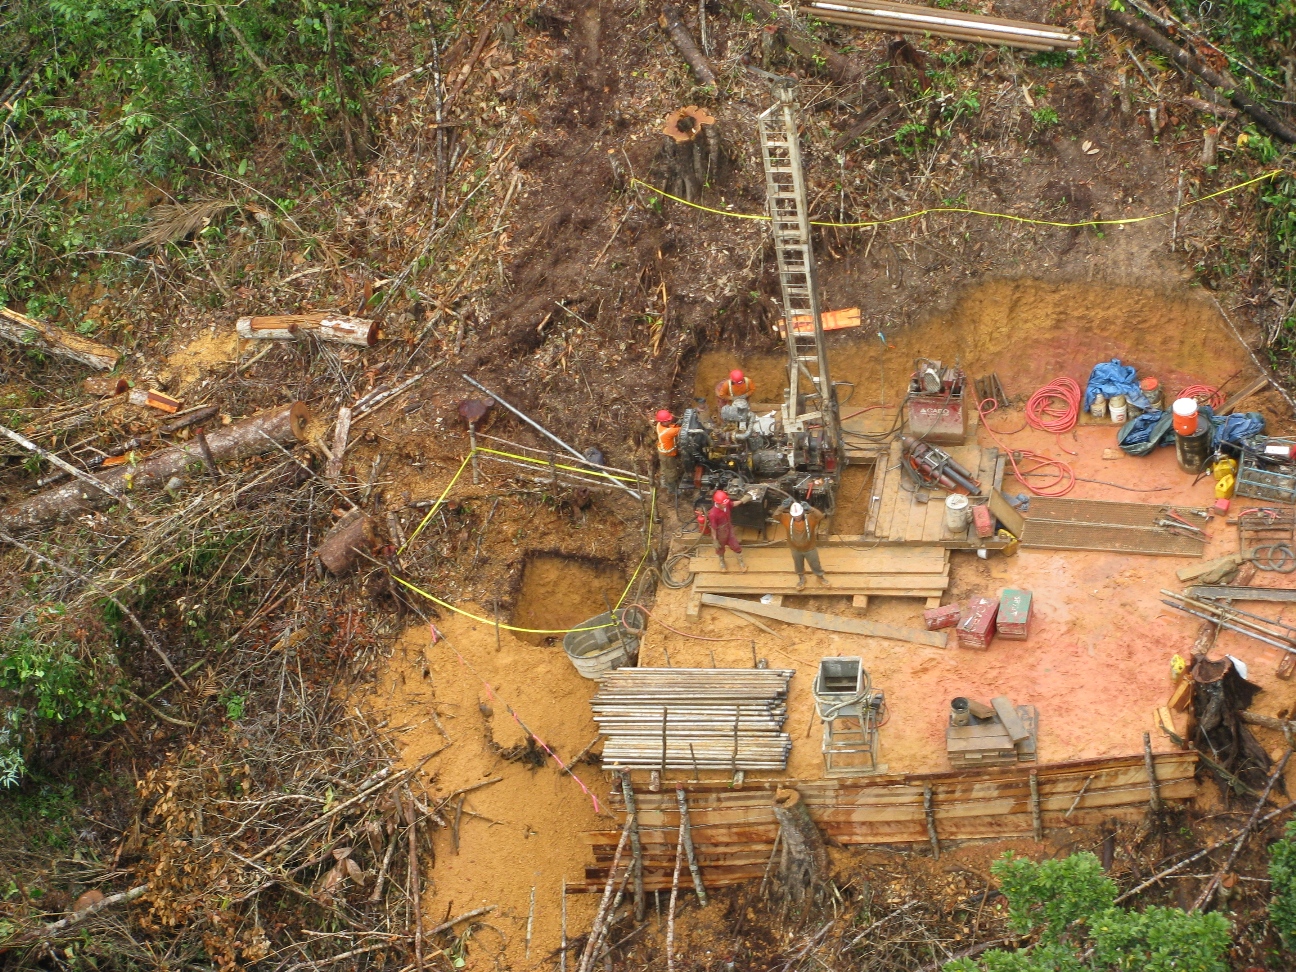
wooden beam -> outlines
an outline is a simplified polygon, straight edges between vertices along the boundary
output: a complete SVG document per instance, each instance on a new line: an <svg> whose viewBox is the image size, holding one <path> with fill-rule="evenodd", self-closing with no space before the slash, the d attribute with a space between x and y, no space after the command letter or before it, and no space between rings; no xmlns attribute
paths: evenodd
<svg viewBox="0 0 1296 972"><path fill-rule="evenodd" d="M1029 733L1020 719L1015 707L1009 698L1004 696L992 698L991 704L1002 725L1007 732L1013 744L1019 743L1029 738Z"/></svg>
<svg viewBox="0 0 1296 972"><path fill-rule="evenodd" d="M703 605L716 606L819 629L906 642L941 648L947 647L947 638L944 632L931 632L858 619L762 604L758 602L703 593L701 599Z"/></svg>

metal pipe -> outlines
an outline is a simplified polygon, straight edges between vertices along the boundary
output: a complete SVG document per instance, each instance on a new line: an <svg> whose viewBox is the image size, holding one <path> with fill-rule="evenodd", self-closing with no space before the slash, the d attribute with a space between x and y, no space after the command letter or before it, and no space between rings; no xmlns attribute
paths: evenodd
<svg viewBox="0 0 1296 972"><path fill-rule="evenodd" d="M565 450L583 463L588 463L584 456L572 447L526 415L501 397L487 388L465 373L460 373L464 380L485 394L491 397L509 411ZM636 499L642 499L641 494L629 488L609 474L602 472L598 473L614 485L628 493Z"/></svg>
<svg viewBox="0 0 1296 972"><path fill-rule="evenodd" d="M813 10L852 14L935 32L943 30L975 31L1000 40L1008 38L1062 45L1078 46L1080 38L1076 35L1042 25L1036 26L1021 26L971 18L956 18L914 7L913 12L897 10L844 0L837 2L815 1L810 5Z"/></svg>
<svg viewBox="0 0 1296 972"><path fill-rule="evenodd" d="M1251 630L1237 626L1228 622L1194 610L1177 602L1164 599L1162 602L1185 613L1219 625L1230 630L1236 631L1257 640L1296 655L1296 649L1271 639Z"/></svg>

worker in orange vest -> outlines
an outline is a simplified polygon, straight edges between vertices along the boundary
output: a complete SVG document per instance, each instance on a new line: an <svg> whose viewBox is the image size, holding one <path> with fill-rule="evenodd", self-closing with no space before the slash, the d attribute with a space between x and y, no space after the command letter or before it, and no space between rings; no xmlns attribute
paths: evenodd
<svg viewBox="0 0 1296 972"><path fill-rule="evenodd" d="M736 398L750 398L754 390L754 384L740 369L733 369L727 378L718 383L715 388L718 407L729 405Z"/></svg>
<svg viewBox="0 0 1296 972"><path fill-rule="evenodd" d="M680 427L669 410L661 409L656 414L656 443L662 487L673 491L678 489L681 473L681 466L677 445Z"/></svg>
<svg viewBox="0 0 1296 972"><path fill-rule="evenodd" d="M787 531L794 568L798 577L796 589L801 590L805 585L805 569L807 562L822 586L831 586L824 573L816 547L817 543L816 531L825 514L817 509L794 501L780 510L777 518Z"/></svg>

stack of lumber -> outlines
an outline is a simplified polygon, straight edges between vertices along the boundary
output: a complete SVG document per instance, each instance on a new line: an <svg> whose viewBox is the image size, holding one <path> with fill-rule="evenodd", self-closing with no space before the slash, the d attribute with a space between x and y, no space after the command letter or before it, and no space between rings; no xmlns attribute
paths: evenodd
<svg viewBox="0 0 1296 972"><path fill-rule="evenodd" d="M937 842L1045 836L1050 829L1097 824L1114 819L1137 819L1147 812L1151 791L1144 754L1051 764L989 768L938 773L803 781L756 781L738 789L728 782L685 783L692 838L707 889L762 878L779 828L773 810L775 788L792 787L799 792L813 820L827 838L848 845L929 845L934 831ZM644 887L650 891L671 888L680 818L674 786L663 786L661 792L635 791L644 864ZM1158 793L1166 804L1186 803L1196 795L1194 751L1155 754L1152 760ZM594 861L581 880L567 885L568 892L602 892L621 833L621 825L586 835ZM614 787L611 805L623 813L620 793ZM923 804L930 792L930 813Z"/></svg>
<svg viewBox="0 0 1296 972"><path fill-rule="evenodd" d="M749 569L741 573L732 554L726 556L727 571L721 571L718 558L710 547L700 547L690 559L690 570L694 572L693 597L688 609L688 616L697 618L702 594L828 594L861 597L875 596L910 597L939 600L949 583L949 555L947 550L936 547L858 549L829 541L818 546L821 564L832 586L820 587L814 577L808 576L805 588L798 593L790 548L783 546L748 548L743 553Z"/></svg>
<svg viewBox="0 0 1296 972"><path fill-rule="evenodd" d="M985 719L973 717L967 726L948 725L946 730L947 752L951 765L956 769L969 769L981 766L1000 765L1036 761L1038 726L1038 710L1033 706L1014 706L1005 696L992 699L993 714Z"/></svg>
<svg viewBox="0 0 1296 972"><path fill-rule="evenodd" d="M606 739L603 752L604 769L660 769L747 771L785 769L792 739L781 729L787 716L787 692L792 670L734 669L620 668L606 675L591 703L595 722Z"/></svg>

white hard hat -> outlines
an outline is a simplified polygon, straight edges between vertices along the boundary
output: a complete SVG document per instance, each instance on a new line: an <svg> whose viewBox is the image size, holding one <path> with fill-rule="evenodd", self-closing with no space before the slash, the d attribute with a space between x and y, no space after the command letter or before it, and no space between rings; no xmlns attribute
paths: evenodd
<svg viewBox="0 0 1296 972"><path fill-rule="evenodd" d="M790 513L793 518L798 518L804 515L805 510L801 503L795 501L790 508Z"/></svg>

